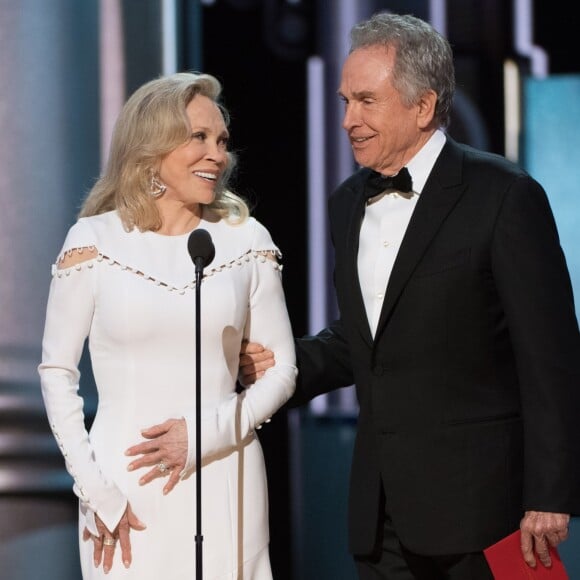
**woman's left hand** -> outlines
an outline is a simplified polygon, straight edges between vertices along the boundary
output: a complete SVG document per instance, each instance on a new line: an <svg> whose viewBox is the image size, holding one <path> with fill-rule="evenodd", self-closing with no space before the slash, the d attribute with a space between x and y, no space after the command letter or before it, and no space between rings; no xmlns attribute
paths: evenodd
<svg viewBox="0 0 580 580"><path fill-rule="evenodd" d="M152 467L152 469L143 475L138 482L143 486L157 478L169 475L169 479L163 489L164 494L169 493L180 480L180 475L186 464L188 448L188 437L185 419L170 419L161 424L142 430L141 435L148 440L128 448L124 454L128 456L140 456L128 465L128 470L131 471L146 467Z"/></svg>

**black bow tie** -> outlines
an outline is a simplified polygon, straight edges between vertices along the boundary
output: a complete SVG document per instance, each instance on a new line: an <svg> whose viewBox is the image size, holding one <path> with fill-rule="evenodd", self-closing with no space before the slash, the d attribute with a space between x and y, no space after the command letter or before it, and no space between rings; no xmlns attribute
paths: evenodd
<svg viewBox="0 0 580 580"><path fill-rule="evenodd" d="M407 193L412 190L412 179L406 167L403 167L399 172L399 173L393 176L386 176L374 171L370 174L365 184L364 195L367 200L383 192L387 189L394 189L401 192Z"/></svg>

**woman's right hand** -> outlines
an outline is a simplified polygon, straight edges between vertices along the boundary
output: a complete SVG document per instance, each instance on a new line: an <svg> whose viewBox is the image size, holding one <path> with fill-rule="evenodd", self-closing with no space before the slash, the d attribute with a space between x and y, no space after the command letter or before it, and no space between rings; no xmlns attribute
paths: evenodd
<svg viewBox="0 0 580 580"><path fill-rule="evenodd" d="M131 529L138 531L144 530L147 526L135 516L129 503L127 503L126 509L115 530L111 533L99 517L95 513L95 521L99 536L92 535L86 527L83 532L83 540L86 541L92 539L94 548L93 557L95 567L98 567L102 562L105 575L109 572L112 567L117 541L118 540L121 548L122 560L125 567L129 568L132 560L130 534Z"/></svg>
<svg viewBox="0 0 580 580"><path fill-rule="evenodd" d="M125 456L139 456L128 465L128 470L131 471L143 468L151 468L139 480L139 485L145 485L156 479L170 475L163 489L164 494L169 493L177 484L186 465L188 450L188 436L186 422L184 418L178 419L169 419L162 423L142 430L141 434L146 440L125 450Z"/></svg>

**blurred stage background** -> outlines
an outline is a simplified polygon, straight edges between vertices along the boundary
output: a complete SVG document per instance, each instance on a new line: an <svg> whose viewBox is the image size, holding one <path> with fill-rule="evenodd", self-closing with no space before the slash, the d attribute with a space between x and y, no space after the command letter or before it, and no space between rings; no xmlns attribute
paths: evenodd
<svg viewBox="0 0 580 580"><path fill-rule="evenodd" d="M76 501L60 455L46 424L37 373L51 265L82 199L98 175L107 149L112 122L126 96L148 79L177 70L201 70L216 75L224 84L225 102L231 113L233 146L241 160L235 188L252 202L255 216L267 226L284 254L284 284L295 335L318 331L336 313L330 279L332 266L326 227L326 195L353 170L352 156L340 127L341 107L336 96L340 65L347 50L350 25L380 9L413 14L431 21L454 44L458 90L450 133L456 139L509 156L530 171L548 190L570 267L576 296L580 296L580 202L576 193L580 182L580 58L574 42L575 22L564 3L544 0L207 0L0 0L0 409L0 580L80 580L76 542ZM276 580L348 580L356 578L346 547L346 496L357 405L351 389L315 400L308 408L277 415L260 433L266 454L270 491L272 563ZM572 578L580 578L580 527L573 521L571 538L560 550ZM94 407L94 390L87 361L82 368L89 421Z"/></svg>

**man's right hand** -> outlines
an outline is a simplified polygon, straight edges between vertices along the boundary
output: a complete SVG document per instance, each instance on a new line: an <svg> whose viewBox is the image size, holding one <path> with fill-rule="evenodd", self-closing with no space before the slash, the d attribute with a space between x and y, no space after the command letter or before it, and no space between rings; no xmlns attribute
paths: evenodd
<svg viewBox="0 0 580 580"><path fill-rule="evenodd" d="M258 379L264 375L265 371L275 365L274 353L260 344L246 341L243 341L240 349L239 379L242 385L248 385L252 384Z"/></svg>

